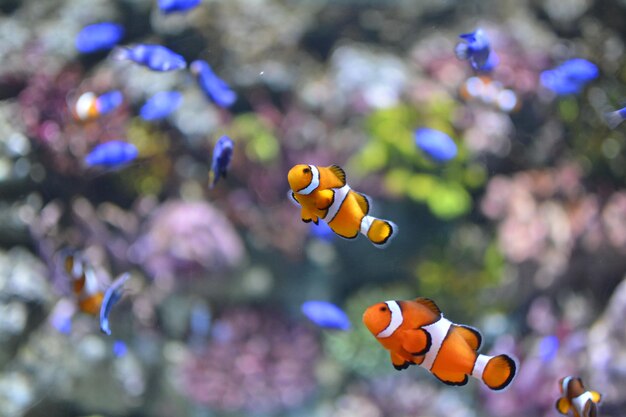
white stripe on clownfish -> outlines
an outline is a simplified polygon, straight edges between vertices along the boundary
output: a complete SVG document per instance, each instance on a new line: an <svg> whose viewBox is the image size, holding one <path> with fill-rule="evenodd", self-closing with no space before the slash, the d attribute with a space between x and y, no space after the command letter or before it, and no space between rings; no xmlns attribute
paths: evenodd
<svg viewBox="0 0 626 417"><path fill-rule="evenodd" d="M419 365L429 370L431 369L438 355L440 349L450 329L452 322L442 317L439 320L429 325L423 326L423 330L427 331L431 337L431 346L424 356L424 361Z"/></svg>
<svg viewBox="0 0 626 417"><path fill-rule="evenodd" d="M91 107L95 105L97 97L94 93L90 92L86 92L81 95L78 99L75 106L76 115L78 116L80 120L84 120L88 119L90 115L89 112Z"/></svg>
<svg viewBox="0 0 626 417"><path fill-rule="evenodd" d="M325 217L325 222L329 223L335 218L347 196L351 190L350 185L346 185L334 191L334 198L333 202L329 208Z"/></svg>
<svg viewBox="0 0 626 417"><path fill-rule="evenodd" d="M571 399L571 403L581 412L583 412L587 401L589 401L593 402L593 398L591 392L587 391L584 392L584 393L578 396Z"/></svg>
<svg viewBox="0 0 626 417"><path fill-rule="evenodd" d="M376 336L379 338L383 338L390 337L401 325L403 321L403 315L401 309L399 305L396 301L391 300L385 302L391 314L390 324L382 331Z"/></svg>
<svg viewBox="0 0 626 417"><path fill-rule="evenodd" d="M474 364L474 366L471 373L471 376L476 378L478 379L482 379L482 376L485 368L490 359L494 358L491 356L479 354Z"/></svg>
<svg viewBox="0 0 626 417"><path fill-rule="evenodd" d="M366 236L368 236L367 235L372 224L372 223L377 219L371 216L367 215L365 216L364 216L361 222L360 228L360 232Z"/></svg>
<svg viewBox="0 0 626 417"><path fill-rule="evenodd" d="M569 384L572 379L572 377L570 376L568 376L564 378L562 384L562 391L565 396L567 396L568 388Z"/></svg>
<svg viewBox="0 0 626 417"><path fill-rule="evenodd" d="M307 195L314 191L319 186L320 182L320 175L319 171L317 167L313 165L308 165L311 171L312 177L311 181L308 186L301 190L297 191L298 194Z"/></svg>

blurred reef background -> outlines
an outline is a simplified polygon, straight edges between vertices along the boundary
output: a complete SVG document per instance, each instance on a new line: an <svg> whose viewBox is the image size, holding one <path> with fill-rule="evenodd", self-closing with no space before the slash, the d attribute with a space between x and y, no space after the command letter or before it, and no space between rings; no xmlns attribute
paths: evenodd
<svg viewBox="0 0 626 417"><path fill-rule="evenodd" d="M603 113L623 106L626 95L626 0L338 0L206 0L188 13L162 14L153 0L1 0L0 9L0 415L6 417L170 417L280 417L553 417L559 377L581 375L587 386L604 394L600 416L622 416L626 401L626 130L605 126ZM490 392L474 380L461 388L445 386L419 367L395 372L386 353L360 322L366 306L389 299L412 299L420 295L435 299L448 319L481 328L486 342L482 352L507 351L520 358L519 376L506 392ZM352 187L373 197L375 214L398 224L399 236L383 251L363 239L344 241L301 222L298 210L287 200L287 171L295 164L342 165ZM205 59L239 96L231 109L222 109L207 100L188 71L158 72L109 58L109 51L80 55L73 40L85 25L106 21L121 23L125 30L122 45L143 42L164 44L188 60ZM58 252L68 247L82 249L103 283L128 270L132 275L123 298L111 314L112 337L101 335L96 318L77 313L65 329L54 325L54 316L72 301L67 278L59 270ZM513 112L462 97L458 90L474 72L453 54L459 35L479 27L486 31L501 62L491 76L516 93L521 105ZM597 64L601 76L577 95L557 96L539 85L539 73L577 56ZM111 114L89 123L74 122L66 101L78 92L115 90L123 91L124 103ZM139 149L139 159L122 170L100 170L84 167L83 158L96 144L122 137ZM312 299L329 300L344 308L353 322L349 333L318 329L300 313L300 303ZM447 132L459 146L458 156L447 164L435 164L415 147L413 131L422 126ZM137 116L142 101L164 89L181 91L183 104L165 120L150 123ZM207 185L213 143L225 133L236 143L229 176L210 191Z"/></svg>

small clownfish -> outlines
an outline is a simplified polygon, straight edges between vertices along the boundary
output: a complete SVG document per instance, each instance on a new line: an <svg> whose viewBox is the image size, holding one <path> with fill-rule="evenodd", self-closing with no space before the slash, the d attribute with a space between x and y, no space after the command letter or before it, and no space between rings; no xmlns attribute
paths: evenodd
<svg viewBox="0 0 626 417"><path fill-rule="evenodd" d="M481 347L482 337L479 331L469 326L455 324L444 318L440 310L434 302L427 298L418 298L411 301L388 301L370 306L363 315L363 321L368 329L385 348L390 351L392 364L398 370L406 369L410 365L416 364L428 370L441 381L449 385L461 386L468 382L468 375L481 380L492 390L500 390L506 388L514 379L516 372L516 361L507 355L489 356L476 353Z"/></svg>
<svg viewBox="0 0 626 417"><path fill-rule="evenodd" d="M84 260L79 252L67 254L64 260L64 265L66 273L73 280L73 291L77 299L79 309L83 312L94 316L99 314L100 309L104 295L100 289L98 283L95 273L91 266Z"/></svg>
<svg viewBox="0 0 626 417"><path fill-rule="evenodd" d="M301 221L318 223L320 218L326 221L330 228L339 236L348 239L353 239L357 237L359 232L365 235L376 247L384 247L396 234L397 226L389 221L376 218L369 215L370 203L366 196L352 190L346 182L345 172L337 165L322 167L301 164L293 167L288 174L288 180L291 190L289 194L292 200L301 207Z"/></svg>
<svg viewBox="0 0 626 417"><path fill-rule="evenodd" d="M117 90L113 90L98 96L92 92L86 92L80 95L75 104L71 108L74 118L78 121L84 122L96 119L101 116L111 112L121 105L123 100L123 96L121 92Z"/></svg>
<svg viewBox="0 0 626 417"><path fill-rule="evenodd" d="M505 88L501 83L485 76L471 76L461 86L459 90L460 96L466 101L477 101L485 105L493 107L501 111L509 113L517 111L521 108L521 101L513 90Z"/></svg>
<svg viewBox="0 0 626 417"><path fill-rule="evenodd" d="M596 417L598 413L596 404L601 401L601 394L595 391L585 390L581 379L577 377L568 376L559 380L560 391L563 396L556 401L556 408L559 413L566 415L571 411L573 417Z"/></svg>

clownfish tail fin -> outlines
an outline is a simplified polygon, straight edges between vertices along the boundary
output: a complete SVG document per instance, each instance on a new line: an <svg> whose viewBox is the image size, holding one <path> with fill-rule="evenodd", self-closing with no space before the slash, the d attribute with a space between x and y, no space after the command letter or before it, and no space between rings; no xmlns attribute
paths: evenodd
<svg viewBox="0 0 626 417"><path fill-rule="evenodd" d="M514 359L509 356L504 354L493 357L479 354L474 365L474 369L472 371L472 376L481 379L491 390L501 390L507 387L513 380L517 371L517 365Z"/></svg>
<svg viewBox="0 0 626 417"><path fill-rule="evenodd" d="M386 247L390 241L397 234L397 226L393 223L389 221L375 218L366 214L361 222L361 227L360 231L375 245L380 248Z"/></svg>

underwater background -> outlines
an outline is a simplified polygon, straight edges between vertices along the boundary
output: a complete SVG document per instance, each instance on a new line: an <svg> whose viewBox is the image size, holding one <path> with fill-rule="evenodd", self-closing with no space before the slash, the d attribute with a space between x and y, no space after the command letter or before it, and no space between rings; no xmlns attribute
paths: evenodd
<svg viewBox="0 0 626 417"><path fill-rule="evenodd" d="M626 408L626 126L608 127L603 115L624 106L626 95L626 0L204 0L189 10L164 13L153 0L0 0L0 417L170 417L280 416L285 417L500 417L557 416L558 380L568 375L581 375L587 387L603 393L600 416L624 416ZM418 366L397 373L384 350L360 321L366 307L385 300L410 300L420 296L433 298L450 321L476 326L484 336L483 353L504 352L519 359L518 375L505 392L492 392L474 378L464 387L449 387ZM382 250L363 238L343 240L324 227L305 224L288 197L287 171L297 164L341 165L351 186L373 198L373 214L395 222L398 235ZM190 70L156 71L112 57L111 48L89 53L77 51L76 36L87 24L117 22L125 31L118 45L162 44L190 61L201 59L236 93L236 101L224 107L206 97ZM131 275L110 315L111 337L100 332L98 318L75 310L76 299L59 255L69 248L83 252L104 287L124 271ZM500 63L479 80L512 91L519 103L512 109L464 93L463 86L477 71L454 55L459 35L479 28L486 32ZM541 73L573 58L583 58L596 64L599 75L577 91L564 94L541 85ZM84 123L72 116L73 97L86 92L102 93L118 89L124 100L110 113ZM347 312L352 326L347 331L322 329L305 317L300 306L307 300L331 301ZM95 146L120 139L137 147L137 159L113 169L88 166L84 159ZM455 158L439 164L415 144L414 132L420 128L438 129L451 137L458 148ZM139 114L143 103L159 91L180 91L181 104L163 119L152 120ZM227 177L208 187L213 145L226 134L235 144Z"/></svg>

